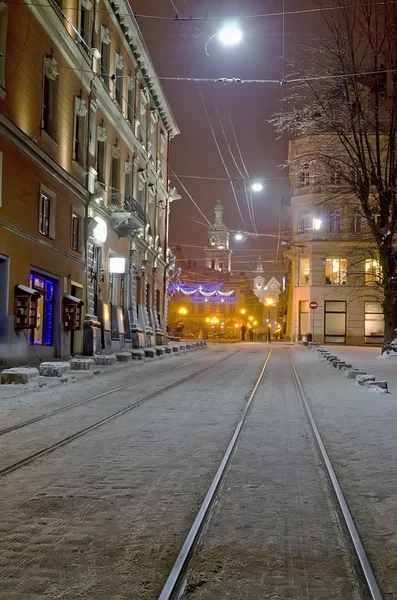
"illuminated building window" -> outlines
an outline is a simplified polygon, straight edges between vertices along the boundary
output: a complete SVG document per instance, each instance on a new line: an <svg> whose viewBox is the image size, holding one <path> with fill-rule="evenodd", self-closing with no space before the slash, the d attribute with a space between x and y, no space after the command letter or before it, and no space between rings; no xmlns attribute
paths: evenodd
<svg viewBox="0 0 397 600"><path fill-rule="evenodd" d="M383 313L382 306L380 302L365 302L365 343L380 343L383 341L384 331L384 318Z"/></svg>
<svg viewBox="0 0 397 600"><path fill-rule="evenodd" d="M55 195L42 185L40 190L39 207L39 232L46 237L54 239L55 237Z"/></svg>
<svg viewBox="0 0 397 600"><path fill-rule="evenodd" d="M306 285L310 283L310 259L306 258L302 258L301 257L300 262L299 284L300 285Z"/></svg>
<svg viewBox="0 0 397 600"><path fill-rule="evenodd" d="M6 48L7 26L8 9L7 5L5 1L0 3L0 98L3 99L5 98L5 74Z"/></svg>
<svg viewBox="0 0 397 600"><path fill-rule="evenodd" d="M53 328L54 306L54 293L55 281L51 279L32 272L30 276L30 287L36 290L40 293L40 297L37 302L37 327L31 332L30 343L33 345L53 346Z"/></svg>
<svg viewBox="0 0 397 600"><path fill-rule="evenodd" d="M93 16L92 9L92 5L90 0L80 0L79 21L79 32L81 37L81 41L85 43L82 44L83 49L87 52L90 52L91 45L92 27Z"/></svg>
<svg viewBox="0 0 397 600"><path fill-rule="evenodd" d="M84 169L86 159L86 147L87 125L87 120L88 108L85 100L79 97L75 98L74 128L73 160Z"/></svg>
<svg viewBox="0 0 397 600"><path fill-rule="evenodd" d="M58 84L59 76L57 62L52 56L47 56L44 60L43 102L42 107L42 130L49 135L52 140L56 141L57 135L57 120L58 98Z"/></svg>
<svg viewBox="0 0 397 600"><path fill-rule="evenodd" d="M365 262L365 283L368 284L378 282L380 281L381 273L381 269L380 265L379 260L375 259L367 259Z"/></svg>
<svg viewBox="0 0 397 600"><path fill-rule="evenodd" d="M346 285L347 269L347 259L335 259L326 259L325 275L326 285Z"/></svg>

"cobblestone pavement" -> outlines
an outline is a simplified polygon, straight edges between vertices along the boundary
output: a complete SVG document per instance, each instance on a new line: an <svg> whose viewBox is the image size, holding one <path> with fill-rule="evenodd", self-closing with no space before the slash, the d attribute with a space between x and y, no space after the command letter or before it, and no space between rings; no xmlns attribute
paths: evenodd
<svg viewBox="0 0 397 600"><path fill-rule="evenodd" d="M72 389L18 397L18 407L2 405L1 428L69 403L153 374L143 383L0 437L2 466L44 446L225 356L225 361L29 465L1 479L0 502L0 600L155 600L183 543L264 362L268 349L267 345L245 343L199 352L113 373L74 385ZM357 585L356 567L329 490L324 470L294 386L287 354L290 350L329 451L387 600L397 598L395 558L397 551L395 515L397 447L394 442L397 407L392 396L371 395L336 374L309 350L273 344L273 355L250 412L227 476L195 554L185 594L188 599L355 600L367 598ZM176 370L171 367L202 357L199 361Z"/></svg>

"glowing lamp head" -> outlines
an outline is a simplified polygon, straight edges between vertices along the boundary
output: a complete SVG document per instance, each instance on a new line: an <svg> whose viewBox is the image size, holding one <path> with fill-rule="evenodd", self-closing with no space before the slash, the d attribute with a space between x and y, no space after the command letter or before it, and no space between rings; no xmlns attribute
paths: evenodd
<svg viewBox="0 0 397 600"><path fill-rule="evenodd" d="M251 188L253 192L257 193L262 191L263 189L263 184L259 182L256 182L252 184Z"/></svg>
<svg viewBox="0 0 397 600"><path fill-rule="evenodd" d="M218 38L220 42L224 45L228 46L232 46L236 45L241 42L243 35L241 30L236 23L229 23L224 25L218 34Z"/></svg>
<svg viewBox="0 0 397 600"><path fill-rule="evenodd" d="M243 239L243 235L241 233L237 233L235 236L235 240L240 241L244 240Z"/></svg>
<svg viewBox="0 0 397 600"><path fill-rule="evenodd" d="M321 219L317 218L314 218L313 221L313 230L317 231L321 229L321 223L322 225Z"/></svg>
<svg viewBox="0 0 397 600"><path fill-rule="evenodd" d="M268 306L269 306L273 305L274 301L273 298L269 297L270 298L266 298L266 302Z"/></svg>
<svg viewBox="0 0 397 600"><path fill-rule="evenodd" d="M246 309L242 309L241 311L241 315L242 313L243 315L246 313Z"/></svg>

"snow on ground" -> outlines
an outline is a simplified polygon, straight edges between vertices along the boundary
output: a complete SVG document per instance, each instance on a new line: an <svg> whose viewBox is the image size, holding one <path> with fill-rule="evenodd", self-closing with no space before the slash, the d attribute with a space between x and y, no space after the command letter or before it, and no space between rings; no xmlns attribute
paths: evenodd
<svg viewBox="0 0 397 600"><path fill-rule="evenodd" d="M376 380L386 380L389 385L389 391L393 392L397 392L397 357L390 357L386 358L382 356L380 348L330 345L324 344L324 347L328 349L340 359L350 364L355 368L365 371L367 374L376 376ZM316 352L315 350L310 352Z"/></svg>

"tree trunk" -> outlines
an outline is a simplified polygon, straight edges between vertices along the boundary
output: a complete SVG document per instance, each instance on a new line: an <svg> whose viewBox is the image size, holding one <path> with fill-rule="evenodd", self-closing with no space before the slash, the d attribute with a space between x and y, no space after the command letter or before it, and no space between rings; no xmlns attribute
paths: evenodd
<svg viewBox="0 0 397 600"><path fill-rule="evenodd" d="M384 327L384 339L382 349L382 353L393 350L397 352L397 282L395 274L393 249L390 245L380 249L380 264L382 269L384 297L383 300Z"/></svg>

